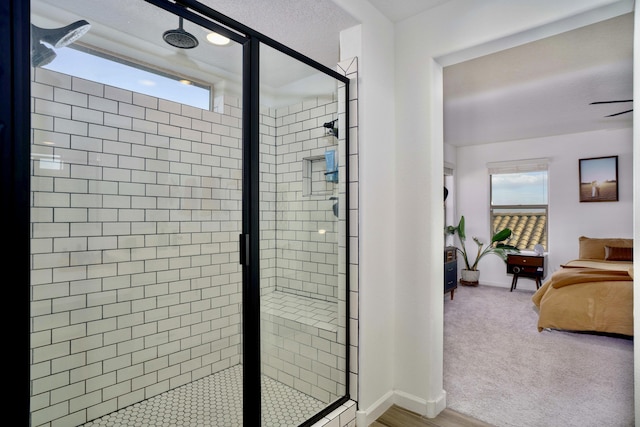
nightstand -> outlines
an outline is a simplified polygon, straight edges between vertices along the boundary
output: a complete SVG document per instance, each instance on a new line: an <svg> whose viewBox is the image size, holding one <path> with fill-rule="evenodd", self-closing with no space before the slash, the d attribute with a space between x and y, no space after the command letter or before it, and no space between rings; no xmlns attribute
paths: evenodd
<svg viewBox="0 0 640 427"><path fill-rule="evenodd" d="M511 287L511 291L516 290L517 282L519 277L526 277L535 279L536 283L536 289L539 289L542 284L542 280L546 275L546 256L514 254L509 254L507 257L507 274L513 274L513 277Z"/></svg>

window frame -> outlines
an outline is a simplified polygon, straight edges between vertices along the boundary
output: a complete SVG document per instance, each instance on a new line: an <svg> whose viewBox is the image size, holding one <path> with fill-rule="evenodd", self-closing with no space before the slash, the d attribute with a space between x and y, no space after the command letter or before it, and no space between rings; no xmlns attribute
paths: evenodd
<svg viewBox="0 0 640 427"><path fill-rule="evenodd" d="M548 159L528 159L503 162L493 162L487 164L489 179L489 224L492 235L499 231L495 229L496 216L505 214L496 211L527 212L528 211L539 212L541 211L545 218L544 228L542 233L542 237L539 242L543 245L545 253L549 251L549 235L548 231L549 227L549 180ZM494 191L493 184L493 175L504 175L525 174L533 172L544 172L546 175L546 204L493 204L493 197ZM528 245L525 247L519 247L520 250L530 251L534 251L533 245ZM507 243L512 244L517 243L512 241Z"/></svg>
<svg viewBox="0 0 640 427"><path fill-rule="evenodd" d="M206 109L199 105L195 105L185 100L176 100L163 97L161 93L150 93L137 91L139 93L160 99L178 103L196 108L212 111L214 106L213 91L213 85L188 76L180 76L147 64L109 52L91 46L81 42L75 42L74 44L66 47L65 49L70 49L124 66L136 69L149 74L158 76L166 79L173 80L186 86L192 86L204 90L208 92L208 105ZM70 75L84 80L95 81L81 75L73 73L73 70L59 71L51 67L45 66L41 68ZM135 91L130 88L121 87L114 83L109 82L97 81L99 83L104 84L128 91Z"/></svg>

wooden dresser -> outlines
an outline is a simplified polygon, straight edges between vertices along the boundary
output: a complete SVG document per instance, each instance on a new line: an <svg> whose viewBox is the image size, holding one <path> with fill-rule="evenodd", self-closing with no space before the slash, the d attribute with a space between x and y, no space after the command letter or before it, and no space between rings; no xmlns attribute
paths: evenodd
<svg viewBox="0 0 640 427"><path fill-rule="evenodd" d="M452 300L454 296L455 289L457 289L457 254L456 247L450 246L445 247L444 254L444 293L450 292L451 298Z"/></svg>

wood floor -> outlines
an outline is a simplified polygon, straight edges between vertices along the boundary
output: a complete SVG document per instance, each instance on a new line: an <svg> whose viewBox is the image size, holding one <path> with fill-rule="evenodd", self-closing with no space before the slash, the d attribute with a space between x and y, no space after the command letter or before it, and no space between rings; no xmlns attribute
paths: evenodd
<svg viewBox="0 0 640 427"><path fill-rule="evenodd" d="M370 425L370 427L494 427L491 425L469 417L449 409L442 411L437 417L432 419L426 418L393 404L386 412Z"/></svg>

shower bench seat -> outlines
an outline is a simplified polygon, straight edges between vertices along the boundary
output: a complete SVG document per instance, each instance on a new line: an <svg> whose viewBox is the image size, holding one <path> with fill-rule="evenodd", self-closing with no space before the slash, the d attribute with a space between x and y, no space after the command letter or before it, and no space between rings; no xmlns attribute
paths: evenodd
<svg viewBox="0 0 640 427"><path fill-rule="evenodd" d="M312 298L279 291L274 291L262 296L261 301L261 311L264 316L276 316L323 330L335 332L337 329L337 303Z"/></svg>
<svg viewBox="0 0 640 427"><path fill-rule="evenodd" d="M282 382L299 391L326 403L334 400L345 393L341 384L345 384L344 369L346 365L344 346L339 344L339 338L346 330L338 326L337 303L325 301L278 291L273 291L261 297L261 337L263 353L263 373L276 380Z"/></svg>

